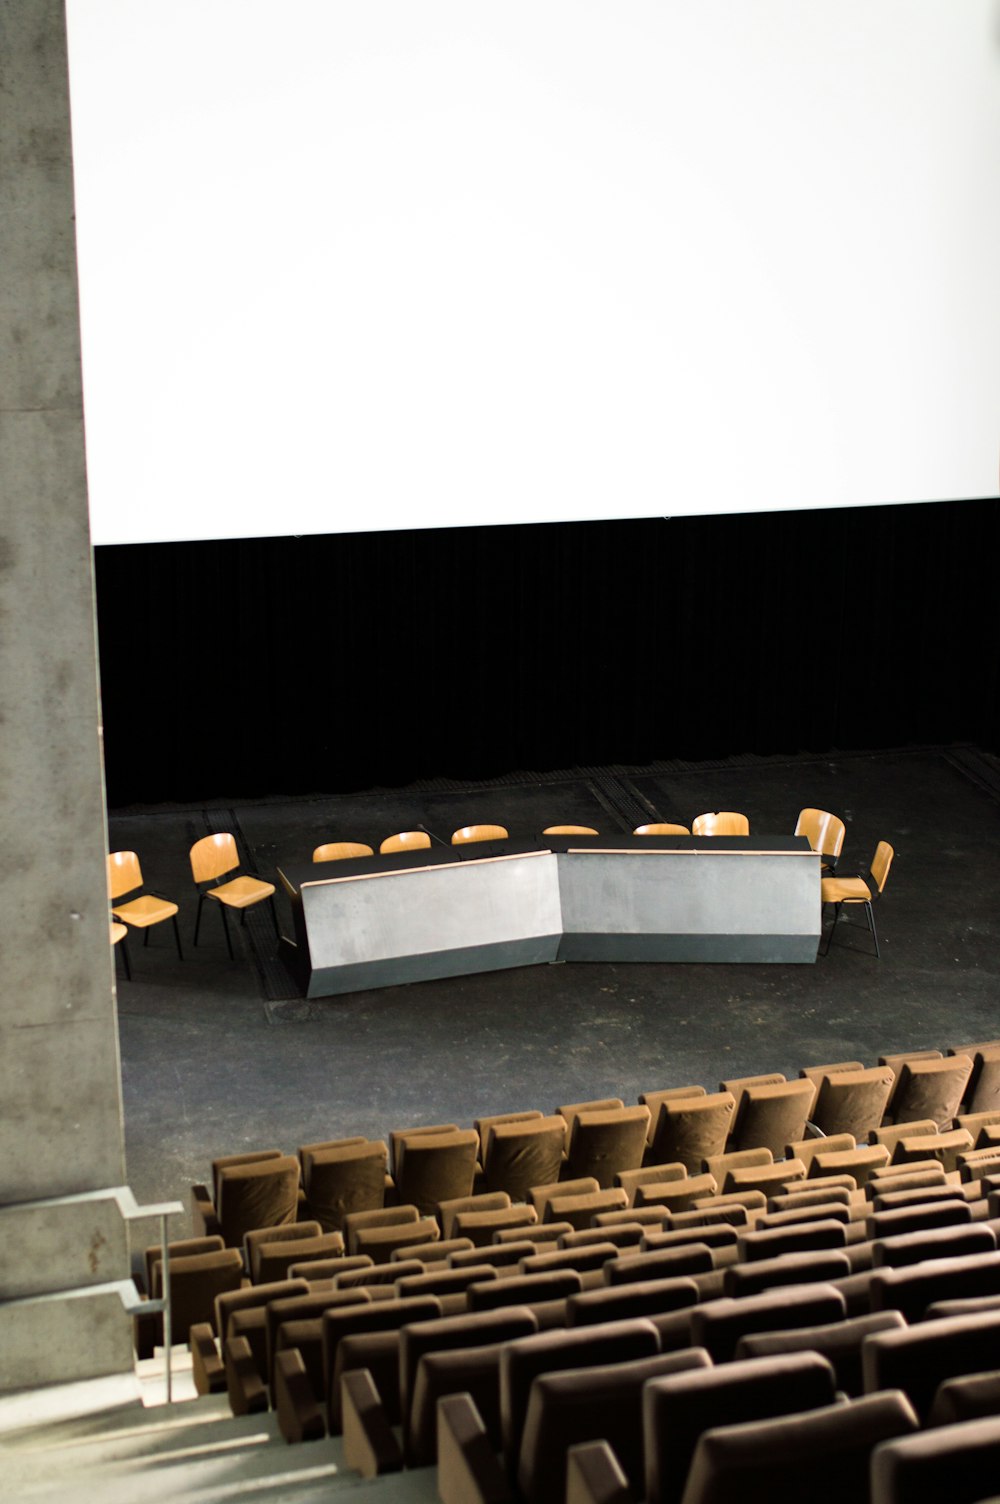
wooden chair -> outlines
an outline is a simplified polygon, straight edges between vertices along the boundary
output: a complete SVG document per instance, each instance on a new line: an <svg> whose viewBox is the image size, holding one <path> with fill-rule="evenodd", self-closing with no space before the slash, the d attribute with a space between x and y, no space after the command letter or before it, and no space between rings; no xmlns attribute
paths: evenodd
<svg viewBox="0 0 1000 1504"><path fill-rule="evenodd" d="M671 823L658 822L640 825L633 830L632 834L638 836L687 836L691 834L691 830L687 826Z"/></svg>
<svg viewBox="0 0 1000 1504"><path fill-rule="evenodd" d="M137 894L125 902L114 902L143 887L143 878L137 853L131 851L118 851L107 856L107 872L109 891L112 902L112 914L116 920L144 932L144 945L148 943L150 928L169 919L172 921L178 956L183 959L177 921L178 905L159 895L148 893ZM112 931L113 944L117 942Z"/></svg>
<svg viewBox="0 0 1000 1504"><path fill-rule="evenodd" d="M822 854L821 871L829 876L833 874L844 843L846 828L844 822L838 817L828 812L810 808L800 810L793 834L806 836L812 849Z"/></svg>
<svg viewBox="0 0 1000 1504"><path fill-rule="evenodd" d="M314 849L312 856L312 862L317 863L354 858L374 856L373 848L365 843L353 842L332 842L323 844Z"/></svg>
<svg viewBox="0 0 1000 1504"><path fill-rule="evenodd" d="M463 827L452 834L451 841L452 845L458 845L484 841L495 841L508 839L508 832L506 828L500 825L492 824L479 824Z"/></svg>
<svg viewBox="0 0 1000 1504"><path fill-rule="evenodd" d="M731 811L708 812L699 816L692 822L691 833L696 836L748 836L750 832L749 819L743 814Z"/></svg>
<svg viewBox="0 0 1000 1504"><path fill-rule="evenodd" d="M826 943L821 954L827 955L835 928L844 905L863 905L875 948L876 957L881 956L872 908L873 903L883 892L895 851L888 842L879 841L871 862L867 880L860 876L840 878L830 876L821 880L821 905L834 904L834 921L828 933Z"/></svg>
<svg viewBox="0 0 1000 1504"><path fill-rule="evenodd" d="M545 828L542 833L543 836L556 835L569 835L598 836L599 832L593 828L581 825L566 824L568 825L556 825Z"/></svg>
<svg viewBox="0 0 1000 1504"><path fill-rule="evenodd" d="M253 877L241 874L222 882L218 880L238 869L240 864L235 838L231 833L217 833L202 838L191 847L189 855L194 880L199 889L199 899L193 944L197 947L203 903L206 897L215 900L219 906L230 959L234 957L226 914L227 907L240 912L241 924L245 923L245 914L247 909L265 900L269 901L276 938L280 936L273 898L275 890L274 885ZM216 883L215 887L201 888L205 883Z"/></svg>
<svg viewBox="0 0 1000 1504"><path fill-rule="evenodd" d="M404 831L384 839L381 843L379 849L380 854L389 854L429 848L431 844L430 836L425 831Z"/></svg>

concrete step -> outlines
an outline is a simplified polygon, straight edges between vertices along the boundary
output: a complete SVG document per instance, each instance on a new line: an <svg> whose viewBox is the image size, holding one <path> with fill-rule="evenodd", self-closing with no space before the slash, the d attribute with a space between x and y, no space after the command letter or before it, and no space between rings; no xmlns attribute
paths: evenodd
<svg viewBox="0 0 1000 1504"><path fill-rule="evenodd" d="M268 1504L317 1504L351 1496L361 1487L372 1504L430 1504L438 1498L433 1468L366 1482L344 1467L342 1441L337 1438L290 1447L281 1439L275 1415L232 1417L225 1396L209 1396L155 1409L144 1408L138 1398L110 1409L84 1411L6 1430L4 1438L3 1498L41 1504L62 1504L71 1496L75 1504L159 1504L165 1497L179 1504L208 1504L265 1494Z"/></svg>

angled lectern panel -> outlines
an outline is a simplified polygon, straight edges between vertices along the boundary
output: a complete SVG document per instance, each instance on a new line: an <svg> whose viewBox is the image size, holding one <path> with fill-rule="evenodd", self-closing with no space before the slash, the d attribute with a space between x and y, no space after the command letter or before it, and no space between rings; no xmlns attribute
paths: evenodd
<svg viewBox="0 0 1000 1504"><path fill-rule="evenodd" d="M401 983L555 961L562 929L554 854L545 850L525 853L374 869L349 875L325 876L302 882L293 901L298 955L292 963L308 997L328 996Z"/></svg>
<svg viewBox="0 0 1000 1504"><path fill-rule="evenodd" d="M692 840L679 847L573 847L557 855L563 932L558 958L569 961L756 962L815 962L820 931L819 857L802 843L771 844L765 849L748 841L719 843Z"/></svg>

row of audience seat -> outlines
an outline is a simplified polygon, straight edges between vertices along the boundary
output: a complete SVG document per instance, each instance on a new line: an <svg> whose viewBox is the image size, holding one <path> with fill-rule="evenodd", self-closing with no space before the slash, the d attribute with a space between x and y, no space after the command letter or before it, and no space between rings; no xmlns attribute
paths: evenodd
<svg viewBox="0 0 1000 1504"><path fill-rule="evenodd" d="M367 1473L437 1462L441 1499L569 1499L683 1498L686 1504L734 1496L733 1470L774 1487L768 1454L798 1456L794 1436L839 1480L837 1498L866 1497L868 1470L902 1477L907 1470L874 1451L886 1415L905 1433L923 1424L945 1433L1000 1403L1000 1375L989 1368L983 1321L1000 1314L1000 1040L958 1049L888 1057L870 1073L858 1061L805 1069L794 1083L768 1077L647 1093L633 1110L614 1100L568 1105L548 1119L538 1111L480 1119L472 1131L449 1125L397 1131L386 1145L357 1139L216 1161L211 1187L194 1191L203 1237L171 1246L174 1332L189 1333L199 1389L227 1388L234 1412L272 1405L289 1441L343 1430L348 1460ZM650 1163L670 1123L704 1126L696 1108L714 1095L730 1097L730 1122L758 1123L766 1105L810 1099L810 1113L853 1077L880 1081L868 1143L847 1132L736 1148L730 1131L720 1152L695 1158L697 1134L683 1138L685 1158ZM803 1409L786 1436L786 1410L774 1399L752 1401L757 1434L777 1425L767 1449L724 1434L726 1422L749 1423L722 1398L748 1363L747 1386L801 1352L832 1370L830 1397ZM556 1156L557 1174L517 1195L487 1187L485 1166L525 1142ZM688 1464L662 1448L664 1396L696 1374L698 1429ZM430 1196L444 1150L473 1177L468 1193L419 1203L400 1194L415 1185ZM309 1196L363 1166L371 1206L357 1207L341 1192L318 1218ZM503 1397L524 1363L519 1421L509 1430ZM154 1296L163 1288L158 1249L148 1251L146 1277ZM625 1328L644 1331L644 1348L615 1347ZM588 1142L602 1174L576 1174ZM871 1494L900 1504L918 1494ZM626 1142L631 1168L614 1159Z"/></svg>
<svg viewBox="0 0 1000 1504"><path fill-rule="evenodd" d="M218 1296L214 1324L191 1331L199 1389L226 1387L236 1414L273 1405L287 1440L343 1433L346 1461L364 1474L436 1463L443 1501L626 1498L695 1501L766 1497L796 1481L810 1497L902 1503L922 1497L982 1498L982 1492L915 1493L908 1452L874 1451L886 1439L914 1434L947 1451L1000 1402L1000 1376L994 1368L1000 1309L1000 1181L966 1182L937 1165L931 1187L924 1171L872 1177L864 1190L837 1185L803 1191L794 1179L766 1200L758 1191L720 1205L633 1222L602 1220L585 1231L547 1221L481 1248L455 1237L421 1251L398 1247L384 1265L346 1251L334 1275L316 1265L294 1266L285 1281ZM614 1480L616 1492L585 1491L595 1476ZM989 1421L988 1430L994 1466L1000 1422ZM881 1481L870 1494L869 1467Z"/></svg>

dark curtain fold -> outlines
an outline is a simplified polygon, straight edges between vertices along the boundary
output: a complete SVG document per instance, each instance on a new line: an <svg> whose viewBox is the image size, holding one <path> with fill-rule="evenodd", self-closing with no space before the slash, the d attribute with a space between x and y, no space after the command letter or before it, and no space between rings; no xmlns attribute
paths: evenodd
<svg viewBox="0 0 1000 1504"><path fill-rule="evenodd" d="M342 791L436 776L471 778L555 767L969 741L1000 751L994 595L1000 504L990 500L828 511L104 547L95 550L109 804Z"/></svg>

